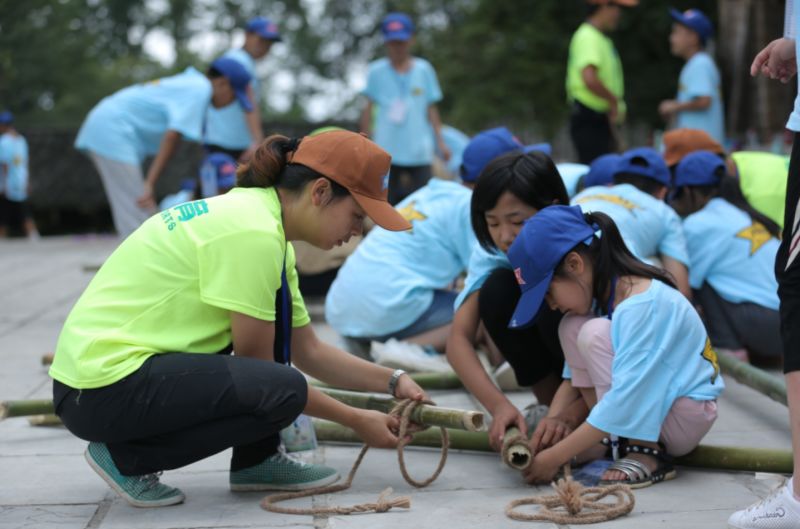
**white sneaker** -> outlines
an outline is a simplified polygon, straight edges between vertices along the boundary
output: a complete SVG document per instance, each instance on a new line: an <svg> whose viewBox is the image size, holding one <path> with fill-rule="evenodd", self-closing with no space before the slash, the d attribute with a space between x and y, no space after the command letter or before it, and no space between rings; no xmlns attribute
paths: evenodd
<svg viewBox="0 0 800 529"><path fill-rule="evenodd" d="M510 364L506 361L499 365L493 372L493 377L495 382L502 391L518 391L524 389L518 384L515 373Z"/></svg>
<svg viewBox="0 0 800 529"><path fill-rule="evenodd" d="M411 372L453 372L444 355L436 353L429 353L420 345L394 339L390 339L384 343L373 341L371 351L376 363L387 367L398 368Z"/></svg>
<svg viewBox="0 0 800 529"><path fill-rule="evenodd" d="M800 502L794 498L792 490L792 479L790 478L785 484L776 489L765 498L745 509L733 513L728 520L728 526L732 529L795 529L800 528Z"/></svg>

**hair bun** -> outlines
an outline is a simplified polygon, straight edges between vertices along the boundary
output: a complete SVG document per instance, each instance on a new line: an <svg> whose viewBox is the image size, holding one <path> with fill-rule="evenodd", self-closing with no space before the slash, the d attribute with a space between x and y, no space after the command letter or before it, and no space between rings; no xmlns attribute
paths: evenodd
<svg viewBox="0 0 800 529"><path fill-rule="evenodd" d="M298 148L302 138L290 138L283 147L283 152L286 153L295 152Z"/></svg>

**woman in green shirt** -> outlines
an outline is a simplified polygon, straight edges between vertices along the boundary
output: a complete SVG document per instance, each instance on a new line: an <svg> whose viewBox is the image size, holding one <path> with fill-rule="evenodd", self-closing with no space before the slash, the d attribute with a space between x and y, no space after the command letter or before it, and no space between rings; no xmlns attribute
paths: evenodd
<svg viewBox="0 0 800 529"><path fill-rule="evenodd" d="M150 218L115 250L98 272L69 315L60 336L52 369L56 411L72 434L89 441L86 460L119 494L136 507L153 507L181 503L184 493L159 482L160 471L179 468L233 446L229 487L233 490L298 490L330 483L339 477L333 468L296 462L279 450L279 433L302 412L351 426L371 447L395 447L397 420L382 413L350 408L309 387L300 371L337 386L369 391L388 391L400 398L424 399L426 394L407 375L361 360L317 339L299 291L292 240L302 240L327 250L361 234L365 215L386 229L403 230L411 227L386 201L389 155L365 137L351 132L333 131L297 140L272 135L259 147L250 162L237 170L237 187L225 195L181 204Z"/></svg>

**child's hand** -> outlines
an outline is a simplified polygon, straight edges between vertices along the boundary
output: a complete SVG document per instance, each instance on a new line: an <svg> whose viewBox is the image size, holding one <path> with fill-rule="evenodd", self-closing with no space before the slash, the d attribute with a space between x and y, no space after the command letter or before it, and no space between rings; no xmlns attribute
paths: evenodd
<svg viewBox="0 0 800 529"><path fill-rule="evenodd" d="M529 441L529 446L534 455L545 449L557 443L569 435L573 430L572 424L562 418L556 416L554 417L547 417L541 420Z"/></svg>
<svg viewBox="0 0 800 529"><path fill-rule="evenodd" d="M560 465L556 462L552 461L547 450L544 450L536 455L530 465L522 471L525 481L531 484L544 483L550 483L554 478L558 471Z"/></svg>
<svg viewBox="0 0 800 529"><path fill-rule="evenodd" d="M796 53L795 43L793 39L781 38L771 42L755 57L750 70L751 76L756 76L760 73L772 79L778 79L785 84L797 73L797 66L795 57Z"/></svg>
<svg viewBox="0 0 800 529"><path fill-rule="evenodd" d="M489 439L491 447L496 451L501 450L505 433L509 427L516 426L524 436L528 433L524 418L517 408L513 406L510 402L504 402L492 411L492 422L489 434Z"/></svg>
<svg viewBox="0 0 800 529"><path fill-rule="evenodd" d="M377 411L359 409L350 426L368 446L378 448L393 448L397 446L398 440L396 433L399 428L399 419Z"/></svg>

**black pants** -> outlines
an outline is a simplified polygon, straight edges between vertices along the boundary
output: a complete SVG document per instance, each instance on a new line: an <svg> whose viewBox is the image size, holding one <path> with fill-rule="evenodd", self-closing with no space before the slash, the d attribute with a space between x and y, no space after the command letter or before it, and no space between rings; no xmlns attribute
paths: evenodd
<svg viewBox="0 0 800 529"><path fill-rule="evenodd" d="M432 175L432 170L430 165L415 166L403 166L391 164L388 194L388 200L390 204L395 205L413 192L427 184Z"/></svg>
<svg viewBox="0 0 800 529"><path fill-rule="evenodd" d="M770 357L780 357L784 351L780 335L780 317L777 311L752 303L732 303L722 298L707 282L699 289L694 291L694 297L702 306L706 326L712 345L716 347L731 349L745 348L759 356Z"/></svg>
<svg viewBox="0 0 800 529"><path fill-rule="evenodd" d="M616 151L618 147L616 143L607 114L597 112L576 101L573 105L572 113L570 119L570 135L578 154L578 159L580 163L588 165L599 156Z"/></svg>
<svg viewBox="0 0 800 529"><path fill-rule="evenodd" d="M784 348L784 373L800 370L800 256L796 256L789 262L792 252L800 243L797 236L800 232L800 157L800 140L798 134L795 134L788 175L783 237L776 259L776 275L779 287L778 292L780 302L781 330Z"/></svg>
<svg viewBox="0 0 800 529"><path fill-rule="evenodd" d="M552 310L544 304L532 326L522 329L510 329L508 326L521 293L513 271L501 267L493 271L480 290L479 303L480 318L493 341L514 371L518 384L522 386L529 386L552 374L561 376L564 363L564 357L558 337L558 327L563 314Z"/></svg>
<svg viewBox="0 0 800 529"><path fill-rule="evenodd" d="M54 381L54 400L57 414L72 433L81 439L106 443L116 466L125 475L139 475L181 467L233 447L232 471L254 466L276 452L279 445L279 431L290 424L304 409L307 398L307 386L303 375L291 367L263 360L219 354L170 353L152 356L136 371L118 382L96 389L77 390Z"/></svg>

